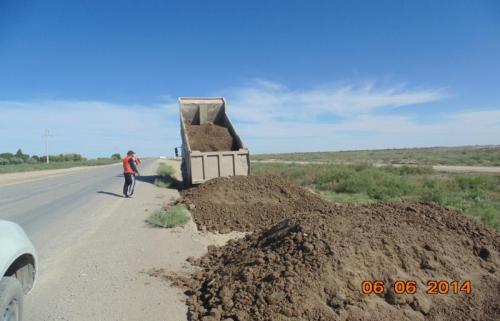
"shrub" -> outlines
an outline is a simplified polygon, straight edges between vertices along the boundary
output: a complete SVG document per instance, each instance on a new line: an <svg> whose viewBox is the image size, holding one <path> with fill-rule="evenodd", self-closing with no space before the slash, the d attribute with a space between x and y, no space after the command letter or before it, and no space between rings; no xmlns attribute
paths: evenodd
<svg viewBox="0 0 500 321"><path fill-rule="evenodd" d="M496 204L497 207L493 206L484 206L482 207L480 212L478 213L474 213L478 216L480 216L483 223L490 225L497 229L500 229L500 217L498 207L500 204Z"/></svg>
<svg viewBox="0 0 500 321"><path fill-rule="evenodd" d="M14 157L14 154L10 153L1 153L0 156L0 158L3 158L8 160L13 157Z"/></svg>
<svg viewBox="0 0 500 321"><path fill-rule="evenodd" d="M156 226L168 228L185 225L190 219L189 213L185 207L179 203L168 208L162 208L158 210L151 214L147 221L151 224Z"/></svg>
<svg viewBox="0 0 500 321"><path fill-rule="evenodd" d="M174 168L171 166L165 163L160 163L157 170L157 174L160 176L173 176L175 172Z"/></svg>
<svg viewBox="0 0 500 321"><path fill-rule="evenodd" d="M431 174L433 171L432 167L428 166L403 166L399 167L388 167L389 170L394 170L397 174L402 175L416 175Z"/></svg>
<svg viewBox="0 0 500 321"><path fill-rule="evenodd" d="M15 157L22 159L23 162L25 162L29 159L29 155L23 153L21 149L18 149L15 155Z"/></svg>
<svg viewBox="0 0 500 321"><path fill-rule="evenodd" d="M155 179L154 184L159 187L168 188L174 188L180 185L180 182L174 177L175 171L173 167L165 163L160 163L158 168L157 171L157 175L158 175Z"/></svg>
<svg viewBox="0 0 500 321"><path fill-rule="evenodd" d="M21 164L25 161L22 158L18 157L12 157L11 159L10 157L9 164Z"/></svg>

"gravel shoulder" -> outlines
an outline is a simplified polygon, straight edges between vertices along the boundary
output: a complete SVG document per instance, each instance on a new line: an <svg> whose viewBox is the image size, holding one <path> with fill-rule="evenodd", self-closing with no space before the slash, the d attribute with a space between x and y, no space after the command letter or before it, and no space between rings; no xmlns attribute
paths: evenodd
<svg viewBox="0 0 500 321"><path fill-rule="evenodd" d="M160 188L148 182L137 181L136 193L132 199L112 197L107 205L95 209L96 213L94 228L75 244L67 244L67 249L62 253L47 260L43 275L34 291L26 298L25 313L26 320L40 321L67 320L75 321L102 320L120 320L177 321L186 319L186 307L183 301L184 297L179 289L167 285L150 276L147 272L160 266L171 272L189 271L190 267L185 264L187 257L204 255L209 244L222 244L229 236L220 237L209 233L200 234L192 221L183 228L167 229L154 228L145 222L147 217L164 202L179 197L177 190ZM153 175L158 165L158 161L141 171L144 176ZM72 229L69 223L66 228Z"/></svg>

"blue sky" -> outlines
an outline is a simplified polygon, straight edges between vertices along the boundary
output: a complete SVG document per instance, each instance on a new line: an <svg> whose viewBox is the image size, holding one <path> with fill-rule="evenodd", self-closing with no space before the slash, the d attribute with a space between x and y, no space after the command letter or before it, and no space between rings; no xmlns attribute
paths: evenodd
<svg viewBox="0 0 500 321"><path fill-rule="evenodd" d="M0 0L0 121L0 151L14 151L19 147L30 154L41 154L43 150L41 136L45 127L52 131L51 148L53 153L78 152L93 157L134 149L144 155L171 154L173 147L180 143L176 97L224 95L228 102L228 110L244 141L253 152L278 152L500 143L500 2L496 1L20 1Z"/></svg>

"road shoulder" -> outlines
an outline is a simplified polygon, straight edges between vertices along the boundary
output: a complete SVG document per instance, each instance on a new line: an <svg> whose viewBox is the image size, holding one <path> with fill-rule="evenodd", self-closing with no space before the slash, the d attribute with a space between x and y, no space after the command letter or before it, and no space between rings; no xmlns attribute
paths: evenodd
<svg viewBox="0 0 500 321"><path fill-rule="evenodd" d="M216 242L216 237L198 233L192 221L183 228L165 229L152 227L145 221L152 211L159 208L163 202L179 197L177 190L160 188L150 183L138 181L136 187L136 193L132 199L121 199L111 210L93 231L74 245L67 245L72 248L53 263L31 295L27 297L26 310L27 320L69 320L73 321L86 320L120 320L177 321L186 319L186 307L183 302L184 296L179 289L169 286L148 274L152 269L161 268L172 272L189 271L190 268L185 261L189 256L200 256L204 254L208 244ZM144 171L143 175L152 175L157 166L152 165L148 171Z"/></svg>

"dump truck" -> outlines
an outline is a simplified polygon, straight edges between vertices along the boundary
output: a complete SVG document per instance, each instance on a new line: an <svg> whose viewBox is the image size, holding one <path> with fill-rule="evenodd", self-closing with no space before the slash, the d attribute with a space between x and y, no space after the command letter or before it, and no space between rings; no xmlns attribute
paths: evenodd
<svg viewBox="0 0 500 321"><path fill-rule="evenodd" d="M226 111L226 102L224 97L179 97L181 137L182 138L181 155L182 159L181 166L181 170L184 184L188 185L199 184L211 179L219 177L225 177L241 175L246 176L250 174L250 161L249 150L245 147L228 117ZM223 147L224 150L220 150L220 147L208 145L216 149L202 150L204 146L200 147L194 140L204 136L208 136L212 135L212 130L216 134L221 132L230 135L231 144ZM200 130L200 128L206 128L208 132L202 132L201 135L195 136L195 130ZM209 140L217 140L219 136L205 137Z"/></svg>

